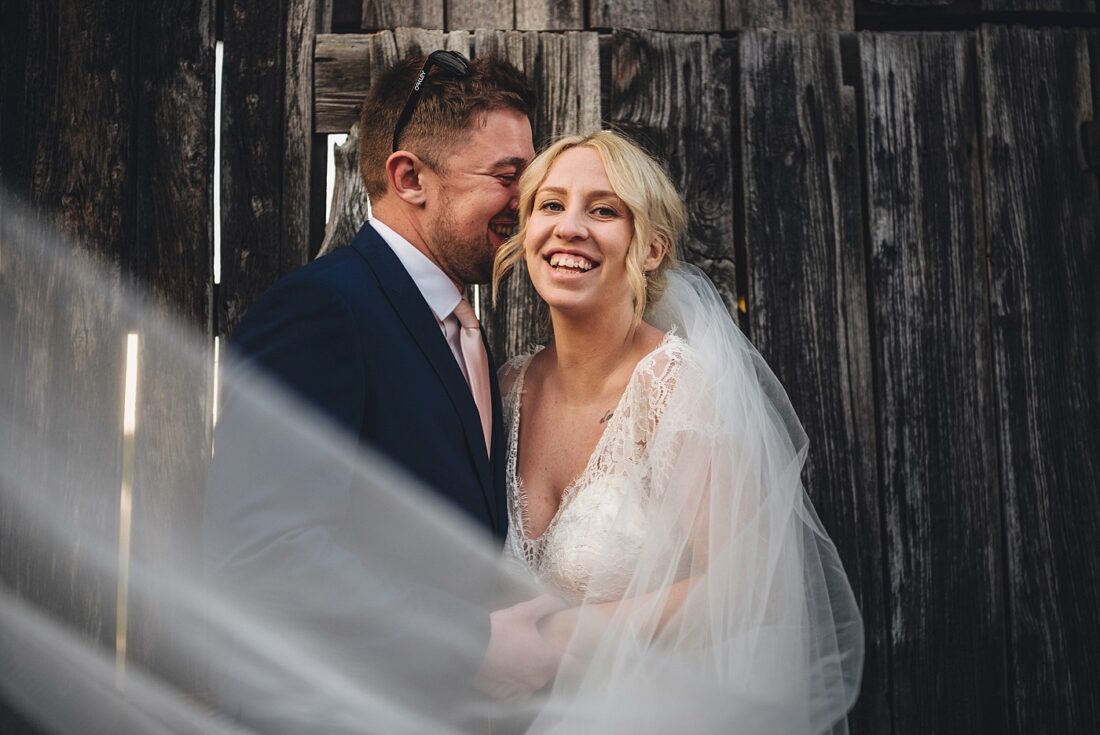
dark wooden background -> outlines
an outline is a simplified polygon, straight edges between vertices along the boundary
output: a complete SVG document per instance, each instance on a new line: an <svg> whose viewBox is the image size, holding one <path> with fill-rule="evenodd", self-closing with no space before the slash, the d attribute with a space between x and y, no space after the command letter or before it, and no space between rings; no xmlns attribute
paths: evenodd
<svg viewBox="0 0 1100 735"><path fill-rule="evenodd" d="M710 272L739 321L781 378L811 438L806 485L844 560L866 622L868 646L862 695L849 719L853 734L1093 732L1100 721L1100 555L1093 550L1100 535L1100 195L1100 18L1095 0L514 0L233 0L81 2L77 0L0 0L0 175L5 189L79 244L74 257L100 256L118 287L135 282L209 338L228 335L259 291L318 252L325 236L325 134L347 131L375 70L404 52L445 47L506 56L527 71L540 90L535 142L609 123L632 134L667 162L691 212L686 257ZM124 327L95 293L60 294L17 287L10 249L0 242L0 307L17 314L0 354L18 375L42 343L75 370L35 372L34 384L0 384L0 408L22 411L46 394L69 396L108 427L118 427ZM179 536L171 519L200 511L200 484L166 480L198 477L209 440L210 386L175 391L172 360L151 341L143 349L142 430L180 450L138 470L134 511L159 533L135 541L135 556L186 553L197 541ZM5 585L113 645L114 594L91 578L80 559L36 556L15 511L0 505L0 577ZM514 278L503 307L484 318L501 361L533 337L531 292ZM213 285L214 39L224 39L221 175L222 280ZM95 478L71 504L74 515L117 519L117 476ZM73 446L58 418L43 413L40 429L72 462L117 451L118 435L104 430L100 446ZM155 667L154 610L133 611L133 656ZM0 706L0 730L18 732L29 727ZM346 185L335 219L353 208Z"/></svg>

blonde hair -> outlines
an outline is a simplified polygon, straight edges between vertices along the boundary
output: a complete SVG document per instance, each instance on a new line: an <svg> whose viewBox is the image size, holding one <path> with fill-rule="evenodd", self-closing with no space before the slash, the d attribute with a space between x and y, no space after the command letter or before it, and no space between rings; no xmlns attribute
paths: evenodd
<svg viewBox="0 0 1100 735"><path fill-rule="evenodd" d="M571 136L560 139L537 155L521 176L519 187L519 230L502 245L495 256L492 284L493 303L495 307L500 284L524 257L524 243L528 223L533 210L535 195L556 159L567 150L579 147L591 147L599 153L613 189L631 212L634 231L626 259L627 279L634 296L634 325L641 321L648 304L658 301L665 289L665 270L678 264L677 242L686 225L686 212L680 197L663 167L638 145L617 132L606 130L586 136ZM647 276L642 270L649 246L654 240L664 244L664 256L658 266Z"/></svg>

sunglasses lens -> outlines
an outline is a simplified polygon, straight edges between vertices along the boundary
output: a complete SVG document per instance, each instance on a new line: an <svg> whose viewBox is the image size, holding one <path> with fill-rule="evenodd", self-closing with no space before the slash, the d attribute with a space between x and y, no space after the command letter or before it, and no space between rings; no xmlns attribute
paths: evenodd
<svg viewBox="0 0 1100 735"><path fill-rule="evenodd" d="M453 76L464 77L469 73L469 64L465 58L455 52L438 52L433 55L432 61L437 65L444 68Z"/></svg>

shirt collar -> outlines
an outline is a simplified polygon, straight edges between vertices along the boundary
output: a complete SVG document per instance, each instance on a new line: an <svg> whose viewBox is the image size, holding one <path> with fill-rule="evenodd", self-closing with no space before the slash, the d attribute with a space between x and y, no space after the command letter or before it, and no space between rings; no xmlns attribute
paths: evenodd
<svg viewBox="0 0 1100 735"><path fill-rule="evenodd" d="M368 221L395 254L411 277L438 321L443 322L454 310L463 296L448 276L431 260L402 236L377 218L372 218Z"/></svg>

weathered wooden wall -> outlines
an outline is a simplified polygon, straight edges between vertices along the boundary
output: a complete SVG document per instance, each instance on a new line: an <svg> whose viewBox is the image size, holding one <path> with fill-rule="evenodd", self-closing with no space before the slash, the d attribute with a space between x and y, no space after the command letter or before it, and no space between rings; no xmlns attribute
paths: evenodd
<svg viewBox="0 0 1100 735"><path fill-rule="evenodd" d="M978 140L977 83L972 34L864 35L861 51L869 259L876 406L888 589L887 620L890 632L891 712L905 732L1008 731L1006 708L1004 583L990 360L986 246L981 218L981 172ZM953 703L931 708L928 702Z"/></svg>
<svg viewBox="0 0 1100 735"><path fill-rule="evenodd" d="M875 461L875 426L861 205L858 126L854 80L845 78L840 37L835 33L751 32L741 36L739 88L742 199L731 206L743 209L748 331L783 383L810 437L812 447L805 474L807 489L844 562L864 616L867 643L866 674L857 710L850 716L853 733L883 732L891 722L887 672L890 636L884 618L886 580L882 577L884 542Z"/></svg>
<svg viewBox="0 0 1100 735"><path fill-rule="evenodd" d="M228 0L223 7L222 205L223 277L215 299L211 270L214 4L5 0L0 9L0 178L43 222L74 240L73 260L105 263L112 294L135 281L206 336L228 335L260 290L315 255L323 242L324 135L348 130L374 71L405 53L444 47L506 56L532 76L540 91L536 141L614 123L666 160L691 210L686 257L709 272L735 315L781 377L812 439L806 485L841 554L864 612L869 646L862 695L850 719L853 734L1086 732L1100 717L1100 691L1093 682L1100 657L1100 564L1088 545L1100 532L1100 329L1099 172L1100 31L1007 26L1013 21L1096 25L1096 0L692 0L672 11L669 3L560 0L279 0ZM111 527L118 515L118 451L125 321L102 292L60 290L58 275L37 290L13 288L26 254L0 242L0 305L18 315L0 337L3 374L33 375L32 384L0 384L0 411L35 418L34 431L66 460L42 475L47 483L83 466L101 469L67 494L70 513ZM209 442L209 387L202 379L181 392L169 345L143 341L141 423L150 442L180 450L137 466L135 510L158 532L134 540L136 556L193 552L172 520L197 514L201 467ZM114 632L114 586L97 579L83 559L38 556L17 511L0 506L0 580L109 644ZM511 279L501 308L481 307L499 361L534 339L534 296L521 277ZM74 445L61 417L38 411L46 397L75 406L106 428L93 442ZM136 655L155 661L157 610L133 611ZM343 200L325 248L338 247L362 219L363 203ZM974 30L910 33L851 31L861 27L959 26L969 17L997 22ZM24 727L0 711L0 731ZM30 225L14 235L44 238Z"/></svg>

